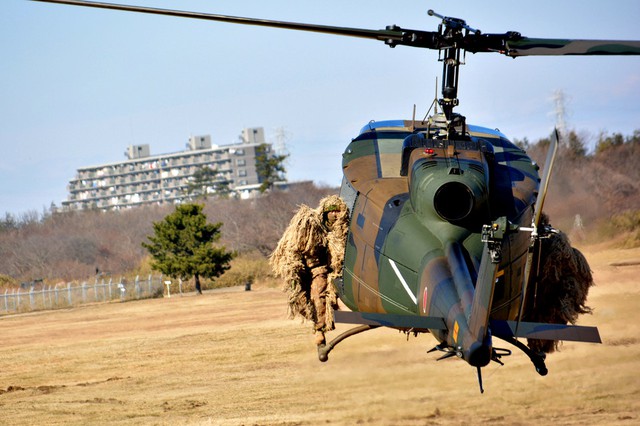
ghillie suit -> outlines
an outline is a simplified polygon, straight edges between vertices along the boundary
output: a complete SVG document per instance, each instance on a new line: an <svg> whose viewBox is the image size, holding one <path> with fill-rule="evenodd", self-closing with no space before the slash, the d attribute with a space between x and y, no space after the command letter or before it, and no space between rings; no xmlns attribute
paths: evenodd
<svg viewBox="0 0 640 426"><path fill-rule="evenodd" d="M324 343L324 333L334 329L334 311L337 307L337 293L332 281L342 273L349 216L346 206L337 195L322 198L316 210L302 204L298 211L293 217L270 258L270 263L275 274L284 280L283 290L289 295L289 318L299 316L314 323L314 329L318 334L317 344ZM331 224L327 216L331 215L335 219Z"/></svg>
<svg viewBox="0 0 640 426"><path fill-rule="evenodd" d="M575 324L580 314L592 313L592 309L585 304L590 286L594 284L590 268L585 258L580 251L572 247L566 234L552 229L549 238L541 238L541 249L538 256L534 257L533 267L539 266L539 273L537 284L533 284L535 293L529 299L530 310L526 317L526 321L560 324ZM528 345L534 352L543 353L550 353L559 348L560 341L528 339ZM548 226L548 218L543 215L540 226Z"/></svg>

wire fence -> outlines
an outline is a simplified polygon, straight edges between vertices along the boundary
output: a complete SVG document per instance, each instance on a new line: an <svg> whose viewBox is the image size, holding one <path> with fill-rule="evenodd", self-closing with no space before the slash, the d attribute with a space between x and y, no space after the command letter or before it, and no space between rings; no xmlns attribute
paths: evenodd
<svg viewBox="0 0 640 426"><path fill-rule="evenodd" d="M96 279L94 283L64 283L53 286L33 286L29 289L5 289L4 294L0 293L0 313L19 313L33 311L66 308L83 304L151 298L163 296L166 282L163 282L163 277L149 275L147 279L141 279L137 276L131 283L121 277L117 283L110 279L106 282L105 278L101 280Z"/></svg>

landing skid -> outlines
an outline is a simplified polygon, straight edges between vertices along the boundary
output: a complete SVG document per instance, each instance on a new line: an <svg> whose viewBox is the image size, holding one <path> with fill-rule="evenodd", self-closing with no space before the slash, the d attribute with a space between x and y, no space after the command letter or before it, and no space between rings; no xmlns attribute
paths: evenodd
<svg viewBox="0 0 640 426"><path fill-rule="evenodd" d="M526 354L534 365L536 371L539 375L544 376L548 374L548 370L545 363L545 355L533 352L531 349L521 342L514 338L508 338L496 336L501 339L515 346Z"/></svg>
<svg viewBox="0 0 640 426"><path fill-rule="evenodd" d="M375 325L362 325L351 329L344 332L327 344L322 344L318 346L318 357L321 362L326 362L328 359L328 355L331 350L339 343L343 340L351 336L370 330L377 328L381 326Z"/></svg>
<svg viewBox="0 0 640 426"><path fill-rule="evenodd" d="M364 324L346 331L341 334L328 343L319 345L318 348L318 359L322 362L328 361L328 354L342 341L347 338L366 331L378 328L382 325ZM548 370L545 363L545 355L534 352L523 343L512 337L503 337L495 336L515 346L527 355L530 359L539 375L544 376L548 374ZM439 344L427 352L430 353L436 351L444 352L445 354L436 360L438 361L453 357L462 357L462 353L460 349L453 348L446 345ZM501 365L504 365L501 359L504 356L508 356L512 354L511 350L493 347L492 351L491 360ZM483 382L482 380L481 367L477 367L477 376L481 394L484 393Z"/></svg>

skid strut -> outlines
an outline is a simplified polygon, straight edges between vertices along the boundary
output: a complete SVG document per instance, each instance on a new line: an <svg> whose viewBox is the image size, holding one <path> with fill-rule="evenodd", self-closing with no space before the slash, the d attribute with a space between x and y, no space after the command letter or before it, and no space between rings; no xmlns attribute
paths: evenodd
<svg viewBox="0 0 640 426"><path fill-rule="evenodd" d="M371 330L380 327L377 325L362 325L351 329L344 332L327 344L322 344L318 346L318 357L321 362L326 362L328 359L328 355L331 350L340 342L348 337L361 333L365 331Z"/></svg>

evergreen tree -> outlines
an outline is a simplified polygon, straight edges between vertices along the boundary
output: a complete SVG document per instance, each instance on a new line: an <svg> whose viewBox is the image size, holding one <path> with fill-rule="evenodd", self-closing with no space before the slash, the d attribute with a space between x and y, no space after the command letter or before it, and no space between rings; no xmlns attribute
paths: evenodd
<svg viewBox="0 0 640 426"><path fill-rule="evenodd" d="M289 156L285 155L275 155L270 153L269 146L266 144L262 144L256 147L256 169L259 181L261 185L259 189L262 194L273 187L276 181L285 181L284 173L286 172L283 162Z"/></svg>
<svg viewBox="0 0 640 426"><path fill-rule="evenodd" d="M153 259L151 264L152 268L172 277L186 280L194 276L196 291L201 294L200 278L214 278L219 276L229 269L229 263L236 254L232 252L227 252L224 246L213 246L221 237L220 229L222 223L209 224L203 211L203 206L198 204L184 204L177 206L175 212L171 213L162 221L153 223L154 236L147 236L150 243L143 242L142 246L148 250Z"/></svg>
<svg viewBox="0 0 640 426"><path fill-rule="evenodd" d="M191 200L200 198L206 200L210 189L218 196L226 196L229 192L229 183L225 178L221 176L218 170L205 166L204 166L194 172L192 181L188 185L186 190L187 194Z"/></svg>
<svg viewBox="0 0 640 426"><path fill-rule="evenodd" d="M585 158L587 151L584 141L582 139L575 131L571 131L568 135L567 146L567 153L569 158L573 160Z"/></svg>

